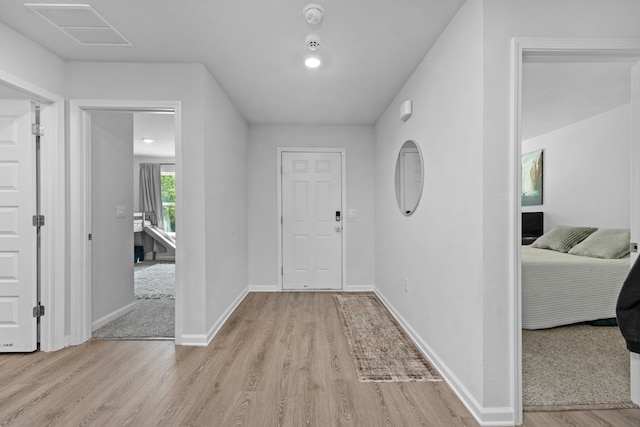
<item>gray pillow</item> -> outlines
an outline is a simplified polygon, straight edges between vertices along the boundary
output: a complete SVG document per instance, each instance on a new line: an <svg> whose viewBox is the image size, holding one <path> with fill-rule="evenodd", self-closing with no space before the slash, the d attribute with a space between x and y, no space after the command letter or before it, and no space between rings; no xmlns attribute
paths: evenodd
<svg viewBox="0 0 640 427"><path fill-rule="evenodd" d="M549 249L565 253L597 230L597 228L592 227L557 226L537 239L531 246L536 248Z"/></svg>
<svg viewBox="0 0 640 427"><path fill-rule="evenodd" d="M627 229L599 229L573 248L567 253L575 255L599 258L612 259L622 258L630 253L630 231Z"/></svg>

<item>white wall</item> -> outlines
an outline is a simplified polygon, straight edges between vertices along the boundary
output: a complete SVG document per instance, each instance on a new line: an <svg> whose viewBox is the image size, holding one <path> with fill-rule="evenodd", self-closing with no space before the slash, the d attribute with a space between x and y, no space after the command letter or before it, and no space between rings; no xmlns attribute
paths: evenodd
<svg viewBox="0 0 640 427"><path fill-rule="evenodd" d="M511 104L512 38L517 37L558 38L640 38L640 28L635 17L640 15L640 3L632 0L547 0L532 2L521 0L468 0L379 121L376 130L376 287L439 359L472 412L486 424L506 424L514 421L515 378L512 369L516 345L512 321L516 241L515 220L519 198L515 187L516 149L511 138ZM399 146L409 138L420 143L425 154L425 192L419 208L411 218L400 218L393 197L393 167ZM404 126L398 119L400 102L410 98L414 101L414 116ZM411 282L409 295L404 294L399 281L405 275Z"/></svg>
<svg viewBox="0 0 640 427"><path fill-rule="evenodd" d="M483 160L482 155L482 5L480 1L470 0L465 3L420 65L395 98L376 125L376 220L376 286L379 292L414 331L453 387L468 395L470 406L482 403L483 371L482 291L484 286L482 267ZM395 186L395 166L398 153L405 140L413 140L420 146L424 159L424 188L421 202L411 217L402 216L396 203ZM400 104L407 99L413 100L413 115L406 123L400 122ZM409 278L409 293L404 293L403 277Z"/></svg>
<svg viewBox="0 0 640 427"><path fill-rule="evenodd" d="M27 86L35 86L58 95L62 96L64 92L65 61L46 49L16 32L11 28L0 22L0 68L0 78L14 78L22 82Z"/></svg>
<svg viewBox="0 0 640 427"><path fill-rule="evenodd" d="M483 20L484 72L483 178L483 243L482 247L484 286L483 301L484 306L483 329L484 354L483 407L488 408L506 408L511 404L514 380L509 369L514 347L512 325L508 320L513 308L514 272L514 253L519 243L515 237L514 210L520 202L513 171L517 158L510 131L512 121L511 104L512 95L511 84L511 44L513 37L543 38L602 39L640 38L640 26L637 21L640 11L640 2L633 0L543 0L534 2L523 0L485 0Z"/></svg>
<svg viewBox="0 0 640 427"><path fill-rule="evenodd" d="M601 228L629 228L630 196L630 160L631 114L629 105L625 105L560 129L522 142L522 153L543 149L543 205L522 207L523 212L541 211L545 213L545 232L558 225L578 225L595 226Z"/></svg>
<svg viewBox="0 0 640 427"><path fill-rule="evenodd" d="M133 117L131 113L95 112L91 114L92 123L91 138L91 182L92 262L91 266L92 282L92 323L122 309L134 301L133 258L133 235L132 231L133 213L133 178L129 172L133 166ZM124 208L124 217L117 217L116 213L118 205Z"/></svg>
<svg viewBox="0 0 640 427"><path fill-rule="evenodd" d="M206 73L204 77L203 89L204 96L204 152L205 211L206 237L205 255L206 269L206 315L207 335L209 339L220 326L247 288L248 250L248 228L247 221L248 200L247 167L248 125L210 74Z"/></svg>
<svg viewBox="0 0 640 427"><path fill-rule="evenodd" d="M241 150L246 144L246 125L234 106L202 64L110 63L69 62L67 66L66 93L69 99L160 100L180 101L182 106L182 146L176 146L177 201L177 228L176 343L206 344L208 332L213 325L213 320L223 314L220 305L230 302L226 292L237 293L240 286L246 288L246 268L228 272L222 276L207 277L208 254L223 254L223 261L230 258L246 260L246 245L241 245L226 253L225 240L215 233L208 233L208 228L228 223L226 205L235 206L239 200L248 198L244 182L225 179L211 179L214 172L207 170L221 162L226 151ZM220 282L222 278L230 280L216 305L207 307L207 292L213 295L225 285ZM246 174L246 158L241 156L232 159L237 174ZM238 220L236 226L237 239L246 239L246 221Z"/></svg>
<svg viewBox="0 0 640 427"><path fill-rule="evenodd" d="M249 130L249 279L249 287L278 287L277 247L278 243L277 190L277 147L293 147L346 148L346 179L347 205L344 210L347 225L346 248L346 289L362 286L371 288L374 283L374 140L373 127L363 126L286 126L252 125ZM357 216L353 218L347 217L348 209L356 209Z"/></svg>

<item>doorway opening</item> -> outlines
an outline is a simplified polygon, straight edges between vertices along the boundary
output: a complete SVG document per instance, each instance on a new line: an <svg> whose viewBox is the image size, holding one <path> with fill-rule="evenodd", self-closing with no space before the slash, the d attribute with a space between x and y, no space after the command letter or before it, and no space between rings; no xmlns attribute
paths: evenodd
<svg viewBox="0 0 640 427"><path fill-rule="evenodd" d="M176 222L175 137L174 114L170 112L138 112L91 111L91 150L92 304L92 337L102 339L158 339L173 340L175 332L175 280Z"/></svg>
<svg viewBox="0 0 640 427"><path fill-rule="evenodd" d="M70 101L70 150L71 214L78 218L78 227L71 230L71 253L86 262L72 267L70 291L71 298L79 303L70 310L72 336L76 345L91 338L93 332L115 320L127 317L136 305L171 305L168 310L165 306L162 312L174 321L169 333L154 333L157 313L150 311L151 332L144 336L134 332L130 338L150 339L169 338L179 344L180 312L180 259L182 255L177 243L181 220L181 104L177 102L135 101ZM96 135L104 125L107 120L120 120L124 125L110 128L126 127L127 144L121 146L121 159L125 159L126 165L108 167L99 174L115 181L114 174L123 174L126 184L121 184L121 201L107 199L107 206L97 206L108 198L103 191L98 198L92 197L100 185L92 182L95 174L91 166L104 167L106 155L95 161L92 137L112 138L109 131L104 135ZM118 262L123 266L125 286L118 299L109 307L95 305L94 292L102 292L109 298L113 297L112 289L100 289L100 282L115 271L93 272L94 267L103 269L102 257L92 255L94 250L100 251L98 237L93 231L108 223L118 223L123 237L119 241L124 254ZM157 207L144 204L140 201L141 190L147 183L140 184L141 164L153 165L157 171L158 196L155 201L148 201ZM140 293L135 288L136 269L154 277ZM149 133L164 126L160 122L167 124L174 134L171 143ZM158 278L170 279L163 284L156 283ZM132 146L139 144L143 151L136 148L137 157ZM143 138L155 139L153 143L144 142ZM156 152L148 151L156 143ZM163 176L167 188L162 189ZM139 224L133 220L141 215ZM102 230L102 238L109 233ZM134 231L137 224L141 230ZM168 151L165 145L172 145ZM103 310L94 314L95 309Z"/></svg>
<svg viewBox="0 0 640 427"><path fill-rule="evenodd" d="M515 341L515 412L518 422L522 422L522 406L544 406L570 403L554 400L553 390L542 390L542 399L547 401L536 405L526 384L530 366L531 346L539 348L550 344L536 345L524 328L555 332L574 327L564 325L561 312L553 313L560 319L558 324L535 326L536 320L531 317L538 307L550 307L542 301L538 306L532 297L532 269L521 264L525 258L530 258L528 246L533 239L526 239L522 213L544 212L544 232L548 232L556 226L590 226L594 228L631 230L631 239L634 240L633 207L629 208L629 199L633 203L632 172L625 169L634 144L638 144L638 135L631 132L632 124L629 113L632 88L630 70L640 57L640 47L636 42L613 41L529 40L515 40L514 47L514 188L514 221L516 225L515 262ZM608 166L618 174L625 173L624 194L618 196L617 206L608 215L605 208L613 202L600 203L593 197L585 197L582 193L603 184L608 177L597 178L599 171ZM542 178L542 200L535 205L525 206L532 198L523 199L524 185L534 181L525 176L524 155L541 152ZM588 140L596 138L596 125L600 126L607 122L623 135L616 142L620 147L613 147L610 137L601 142ZM574 173L565 174L565 169L561 165L563 161L585 172L591 172L588 185ZM633 396L634 370L628 371L629 355L622 342L621 356L628 366L623 381L631 380L631 396ZM604 197L611 197L622 188L619 183L615 188L609 186ZM537 106L539 114L535 115L536 108L531 108L536 98L546 98L546 107L541 103ZM612 291L607 298L614 303L612 314L615 318L616 291ZM617 73L624 76L621 87L613 85ZM620 281L620 287L631 261L627 257ZM626 120L626 129L610 124L617 120ZM569 201L571 194L562 194L563 190L587 200ZM534 89L535 77L545 76L538 88ZM570 333L561 345L568 348L569 341L574 334ZM623 164L617 164L612 158L616 151ZM590 208L579 209L576 205L585 202ZM622 101L614 96L616 91L623 92ZM564 112L550 112L554 108L565 108ZM577 134L583 135L578 141L570 141ZM587 155L597 155L589 161L585 159ZM567 93L572 91L574 96L567 100ZM578 87L582 81L585 85L581 92ZM575 181L561 184L564 178ZM592 303L598 310L600 301ZM562 76L567 77L564 84L560 81ZM561 358L556 354L548 360ZM567 203L575 209L561 206ZM544 113L550 113L548 118L543 119ZM608 75L609 83L602 79ZM619 331L612 327L613 335ZM571 142L579 145L570 148ZM599 89L603 93L592 93ZM556 395L555 399L566 397Z"/></svg>

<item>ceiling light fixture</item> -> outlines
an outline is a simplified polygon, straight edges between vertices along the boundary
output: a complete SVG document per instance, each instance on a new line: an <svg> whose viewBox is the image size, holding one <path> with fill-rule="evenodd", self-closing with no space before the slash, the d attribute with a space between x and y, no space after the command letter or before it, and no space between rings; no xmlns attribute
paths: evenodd
<svg viewBox="0 0 640 427"><path fill-rule="evenodd" d="M308 24L313 25L317 25L322 21L324 13L322 6L315 4L307 4L303 10L303 14Z"/></svg>
<svg viewBox="0 0 640 427"><path fill-rule="evenodd" d="M154 142L154 139L148 138L142 138L142 141L145 143L150 144Z"/></svg>
<svg viewBox="0 0 640 427"><path fill-rule="evenodd" d="M321 60L319 56L314 55L310 55L306 57L304 63L306 67L310 69L314 69L318 68L321 64Z"/></svg>

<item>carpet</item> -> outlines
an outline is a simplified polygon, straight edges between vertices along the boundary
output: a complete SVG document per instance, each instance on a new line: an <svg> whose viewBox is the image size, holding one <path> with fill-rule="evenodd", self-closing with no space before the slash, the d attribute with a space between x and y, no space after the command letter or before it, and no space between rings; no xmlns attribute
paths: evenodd
<svg viewBox="0 0 640 427"><path fill-rule="evenodd" d="M160 299L164 298L175 299L175 263L157 263L149 266L145 266L135 267L134 272L134 293L137 299Z"/></svg>
<svg viewBox="0 0 640 427"><path fill-rule="evenodd" d="M175 334L175 300L171 299L137 299L133 310L93 332L92 337L102 339L129 339L152 338L173 338Z"/></svg>
<svg viewBox="0 0 640 427"><path fill-rule="evenodd" d="M523 330L522 343L523 363L523 405L525 411L625 408L638 407L630 402L630 376L629 353L626 348L625 343L617 327L597 327L586 325L572 325L542 330Z"/></svg>
<svg viewBox="0 0 640 427"><path fill-rule="evenodd" d="M400 328L383 305L375 296L363 295L335 295L338 310L342 317L344 329L355 364L359 382L393 382L426 381L443 381L436 370L423 356Z"/></svg>

